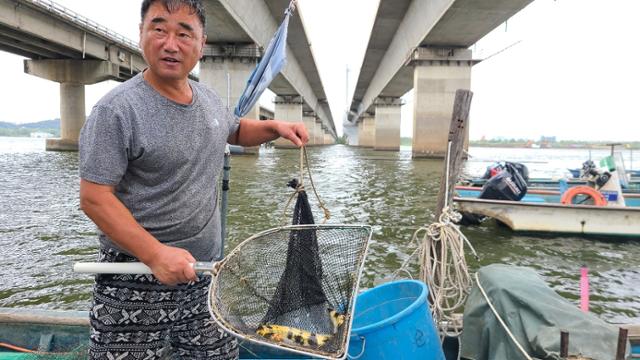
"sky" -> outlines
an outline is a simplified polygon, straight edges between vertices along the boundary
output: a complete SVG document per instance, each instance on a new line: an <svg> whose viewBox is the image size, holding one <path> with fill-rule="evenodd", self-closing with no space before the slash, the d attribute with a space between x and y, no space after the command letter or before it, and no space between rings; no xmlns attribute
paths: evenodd
<svg viewBox="0 0 640 360"><path fill-rule="evenodd" d="M470 138L474 139L499 137L537 139L541 136L554 136L563 140L601 140L640 141L640 108L636 106L640 79L640 49L638 45L640 4L639 0L535 0L532 4L498 27L472 47L475 59L485 59L472 69L471 89L474 93L470 122ZM299 0L299 7L339 134L345 110L350 103L378 4L378 0ZM0 121L19 123L37 121L59 117L59 84L23 74L23 58L0 51L0 99ZM56 0L62 5L137 42L140 0ZM413 91L403 96L401 135L410 137L412 133ZM86 87L87 115L96 101L118 83L109 81ZM267 94L261 100L262 105L273 108L272 98Z"/></svg>

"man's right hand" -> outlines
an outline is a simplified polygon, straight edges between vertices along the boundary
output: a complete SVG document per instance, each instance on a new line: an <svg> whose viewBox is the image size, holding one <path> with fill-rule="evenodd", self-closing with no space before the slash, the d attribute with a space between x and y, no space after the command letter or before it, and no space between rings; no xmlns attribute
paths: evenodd
<svg viewBox="0 0 640 360"><path fill-rule="evenodd" d="M195 260L188 251L162 244L139 224L120 200L114 195L115 187L111 185L103 185L82 179L80 185L80 204L82 209L106 235L120 247L139 259L144 263L149 266L159 281L167 285L174 285L191 281L196 281L197 277L191 265Z"/></svg>
<svg viewBox="0 0 640 360"><path fill-rule="evenodd" d="M172 286L182 283L186 283L190 281L197 281L198 279L192 264L196 262L195 258L186 250L161 244L157 244L159 245L151 252L144 263L151 268L155 277L163 284Z"/></svg>

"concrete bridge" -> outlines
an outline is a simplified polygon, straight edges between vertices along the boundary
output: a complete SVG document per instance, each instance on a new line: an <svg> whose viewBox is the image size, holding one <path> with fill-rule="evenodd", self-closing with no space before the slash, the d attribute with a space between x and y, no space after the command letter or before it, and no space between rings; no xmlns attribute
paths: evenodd
<svg viewBox="0 0 640 360"><path fill-rule="evenodd" d="M204 57L200 65L200 79L215 89L223 97L229 96L231 103L235 104L243 91L247 80L261 55L261 51L267 47L271 38L284 17L284 10L289 6L289 0L205 0L209 23L207 27L207 46ZM337 135L335 126L309 41L306 34L302 14L297 10L290 19L288 36L287 63L280 75L270 84L270 89L276 94L275 107L275 118L279 120L292 121L303 120L311 136L310 144L333 144ZM275 146L284 147L291 146L287 140L277 140ZM247 117L258 118L250 113Z"/></svg>
<svg viewBox="0 0 640 360"><path fill-rule="evenodd" d="M529 4L533 0L380 0L379 6L350 108L349 122L358 126L358 145L383 150L399 150L400 140L401 97L413 88L414 92L413 113L413 157L444 157L453 103L456 89L470 89L471 67L479 61L474 59L469 47L492 30Z"/></svg>
<svg viewBox="0 0 640 360"><path fill-rule="evenodd" d="M0 0L0 50L27 57L24 72L60 83L61 99L61 139L47 139L47 150L76 150L79 132L86 118L84 86L106 80L124 81L144 69L146 64L137 44L78 14L49 0ZM200 80L214 89L231 104L235 104L244 88L246 81L283 17L288 0L204 0L210 25L205 30L208 36L205 54L200 64ZM332 144L336 137L336 130L300 15L296 13L289 24L288 64L270 88L277 96L275 107L275 118L287 121L304 121L312 136L311 144ZM260 119L260 109L258 106L246 117Z"/></svg>

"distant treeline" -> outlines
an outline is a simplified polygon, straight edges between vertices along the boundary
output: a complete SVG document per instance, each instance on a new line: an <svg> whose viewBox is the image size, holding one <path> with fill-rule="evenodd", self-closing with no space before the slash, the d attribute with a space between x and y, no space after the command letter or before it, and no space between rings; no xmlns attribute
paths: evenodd
<svg viewBox="0 0 640 360"><path fill-rule="evenodd" d="M566 140L561 140L550 142L545 142L535 141L528 139L491 139L489 140L474 140L470 141L470 145L474 146L483 147L533 147L531 145L549 148L609 148L609 144L614 143L622 145L618 148L640 149L640 141L627 142L619 141L588 141Z"/></svg>
<svg viewBox="0 0 640 360"><path fill-rule="evenodd" d="M615 141L589 141L561 140L557 141L540 143L540 141L535 141L528 139L492 139L488 140L471 140L469 145L480 147L510 147L519 148L537 146L551 148L609 148L609 144L613 143L620 144L619 149L640 149L640 141L629 142ZM412 137L401 137L401 146L412 146Z"/></svg>
<svg viewBox="0 0 640 360"><path fill-rule="evenodd" d="M30 137L32 133L36 132L40 132L52 134L55 138L60 136L60 129L44 128L0 128L0 136L9 137Z"/></svg>
<svg viewBox="0 0 640 360"><path fill-rule="evenodd" d="M0 136L21 137L27 137L31 136L31 133L38 132L48 133L58 137L60 136L60 119L53 119L51 120L46 120L37 122L18 124L0 121Z"/></svg>

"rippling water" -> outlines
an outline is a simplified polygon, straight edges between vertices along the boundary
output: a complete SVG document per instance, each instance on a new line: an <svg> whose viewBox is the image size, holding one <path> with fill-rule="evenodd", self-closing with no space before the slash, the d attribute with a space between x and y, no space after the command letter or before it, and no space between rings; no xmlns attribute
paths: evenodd
<svg viewBox="0 0 640 360"><path fill-rule="evenodd" d="M95 228L79 209L77 166L78 154L45 152L43 139L0 138L0 250L0 306L19 307L25 306L55 309L88 309L92 280L90 276L71 273L73 262L93 260L97 247ZM361 286L369 287L389 278L415 248L409 241L416 228L432 221L442 163L434 160L412 160L410 150L398 152L382 152L342 146L310 148L309 153L313 176L320 195L332 213L331 223L362 223L374 225L374 233ZM578 303L580 266L586 265L590 268L592 310L611 322L636 323L640 320L640 266L640 241L612 241L574 237L538 237L516 234L490 221L482 226L463 229L482 258L479 262L469 259L472 268L499 262L531 267L547 280L552 288L571 301ZM285 184L299 173L299 152L292 150L265 149L258 157L232 157L227 250L250 235L282 223L284 206L290 194ZM481 174L489 161L506 159L526 162L533 177L562 176L567 167L578 167L590 155L584 150L515 149L471 148L465 171L471 174ZM595 160L605 155L607 151L594 151L592 155Z"/></svg>

